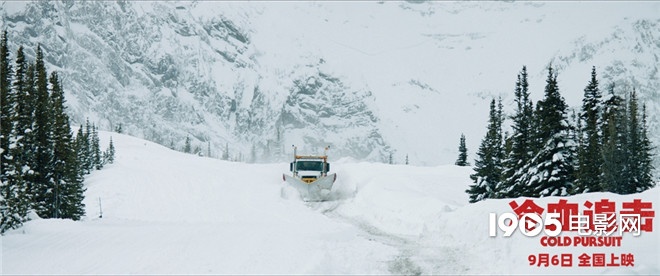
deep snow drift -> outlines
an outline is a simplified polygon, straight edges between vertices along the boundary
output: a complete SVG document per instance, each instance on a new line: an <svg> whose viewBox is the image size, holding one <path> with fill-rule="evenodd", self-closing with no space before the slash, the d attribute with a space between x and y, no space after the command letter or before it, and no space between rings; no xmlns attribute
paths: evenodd
<svg viewBox="0 0 660 276"><path fill-rule="evenodd" d="M654 231L638 237L624 236L621 247L582 248L578 247L543 248L539 243L539 237L528 238L516 233L511 238L488 237L488 213L512 212L507 200L492 200L468 205L465 190L470 183L471 169L453 166L421 167L330 160L338 177L331 202L306 203L299 200L294 189L283 184L281 176L288 168L288 164L252 164L234 163L175 152L156 144L128 136L101 132L102 144L106 145L111 134L117 150L116 162L87 177L86 207L88 216L81 222L36 219L2 237L2 274L313 274L366 274L519 273L660 274L658 222L654 220ZM540 267L528 265L528 255L542 253L571 253L575 256L584 253L633 253L635 267L586 268ZM657 204L660 190L656 188L641 194L622 196L605 193L588 194L566 198L571 202L595 201L605 198L618 203L638 198ZM544 208L548 202L558 202L558 197L535 200ZM99 198L104 218L100 218Z"/></svg>

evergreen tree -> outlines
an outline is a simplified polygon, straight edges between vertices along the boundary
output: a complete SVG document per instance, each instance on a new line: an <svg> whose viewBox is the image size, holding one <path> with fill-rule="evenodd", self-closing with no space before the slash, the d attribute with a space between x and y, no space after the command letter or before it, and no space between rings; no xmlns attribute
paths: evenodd
<svg viewBox="0 0 660 276"><path fill-rule="evenodd" d="M18 90L17 101L17 110L19 118L17 119L16 130L18 139L16 151L18 155L16 157L18 162L20 162L22 179L25 181L26 197L31 207L34 200L35 190L37 178L35 172L34 167L36 163L36 151L35 147L36 143L35 128L35 108L37 99L36 84L36 63L25 62L27 65L25 75L25 83L23 91ZM21 52L19 48L19 55L16 60L18 63ZM20 86L15 81L15 87ZM20 80L17 77L16 81Z"/></svg>
<svg viewBox="0 0 660 276"><path fill-rule="evenodd" d="M109 146L106 152L107 153L106 156L107 163L111 164L114 163L115 155L115 149L112 138L111 136L110 139Z"/></svg>
<svg viewBox="0 0 660 276"><path fill-rule="evenodd" d="M80 172L82 176L91 172L88 166L88 157L89 141L86 134L85 134L83 125L80 125L79 129L78 129L74 143L74 146L77 157L77 160L80 166Z"/></svg>
<svg viewBox="0 0 660 276"><path fill-rule="evenodd" d="M465 137L462 133L460 138L459 145L459 155L455 163L455 165L460 166L468 166L470 165L468 161L467 160L467 150L465 142ZM406 156L406 165L407 163L407 154Z"/></svg>
<svg viewBox="0 0 660 276"><path fill-rule="evenodd" d="M13 155L17 167L26 169L20 172L27 182L29 177L27 173L33 159L31 153L32 136L34 104L34 93L33 89L34 71L32 67L26 62L23 47L20 47L17 53L15 80L13 86L16 96L16 103L14 133L16 139L15 152Z"/></svg>
<svg viewBox="0 0 660 276"><path fill-rule="evenodd" d="M538 112L536 121L539 128L536 132L536 141L542 141L543 146L523 169L524 173L520 179L520 186L516 185L506 193L510 196L525 196L540 197L568 195L574 181L574 152L575 142L569 139L570 126L566 118L566 112L567 106L559 92L556 75L550 66L546 83L544 99L538 102L537 107Z"/></svg>
<svg viewBox="0 0 660 276"><path fill-rule="evenodd" d="M642 118L640 128L640 146L639 148L640 152L637 158L638 166L639 170L638 175L638 185L635 192L641 192L651 188L655 186L652 173L654 169L654 167L652 163L653 159L653 155L652 153L654 149L648 137L647 121L646 116L646 107L647 106L643 105L642 110Z"/></svg>
<svg viewBox="0 0 660 276"><path fill-rule="evenodd" d="M6 29L3 33L0 43L0 171L5 172L13 159L10 155L10 140L12 133L15 111L15 98L11 88L11 82L12 72L11 63L9 57L7 34ZM2 179L0 179L3 183L6 181L6 173L1 174Z"/></svg>
<svg viewBox="0 0 660 276"><path fill-rule="evenodd" d="M92 159L92 166L97 170L98 170L102 169L103 165L102 159L103 161L102 154L100 147L100 141L98 133L98 128L93 123L92 128L92 132L90 136L92 149L91 147Z"/></svg>
<svg viewBox="0 0 660 276"><path fill-rule="evenodd" d="M580 140L578 152L578 167L576 175L576 185L573 193L594 192L602 191L600 180L602 160L601 148L602 142L601 136L602 126L601 112L602 114L601 94L598 85L595 67L592 66L591 79L584 90L584 95L580 117L580 121L585 123L579 130Z"/></svg>
<svg viewBox="0 0 660 276"><path fill-rule="evenodd" d="M182 150L186 153L190 153L192 152L191 145L191 141L189 136L187 136L184 144L184 149Z"/></svg>
<svg viewBox="0 0 660 276"><path fill-rule="evenodd" d="M646 113L644 105L642 112L639 111L639 105L635 89L634 88L629 97L628 112L628 141L629 165L630 178L628 183L623 192L627 194L640 192L648 189L654 186L651 173L653 168L652 163L652 158L651 153L653 149L648 138L646 131Z"/></svg>
<svg viewBox="0 0 660 276"><path fill-rule="evenodd" d="M466 191L469 195L471 204L472 203L489 198L496 198L498 194L497 188L502 176L502 160L504 155L502 141L502 128L503 121L501 99L497 109L493 98L490 105L490 110L488 128L485 138L481 142L477 155L477 160L475 160L475 173L470 176L474 183Z"/></svg>
<svg viewBox="0 0 660 276"><path fill-rule="evenodd" d="M83 150L84 158L82 162L83 163L85 168L86 168L87 173L89 173L94 170L94 163L92 139L92 124L90 123L88 118L87 117L85 124L85 129L83 138L87 141L85 141L86 148Z"/></svg>
<svg viewBox="0 0 660 276"><path fill-rule="evenodd" d="M502 186L499 190L504 191L510 190L515 192L510 195L502 193L501 197L512 196L516 196L514 187L519 183L524 171L521 169L531 160L535 153L532 147L534 134L533 129L534 114L533 113L533 104L529 98L528 81L528 76L526 66L523 66L522 70L517 79L515 90L516 113L511 117L512 121L513 134L509 138L505 139L506 143L505 147L506 157L503 163L504 168Z"/></svg>
<svg viewBox="0 0 660 276"><path fill-rule="evenodd" d="M609 88L609 98L604 102L603 123L602 128L603 138L602 155L603 161L602 165L601 184L603 191L606 191L621 194L626 193L626 188L628 182L631 177L628 162L629 158L627 148L628 142L626 132L627 134L626 110L624 102L622 98L615 94L613 83Z"/></svg>
<svg viewBox="0 0 660 276"><path fill-rule="evenodd" d="M53 72L50 77L51 91L51 101L50 105L51 109L53 146L52 174L53 196L53 212L52 217L57 218L68 218L76 220L80 218L84 213L84 206L82 202L84 195L83 180L79 172L80 168L75 150L75 147L71 147L73 141L68 116L65 111L63 91L61 87L57 73Z"/></svg>
<svg viewBox="0 0 660 276"><path fill-rule="evenodd" d="M16 156L21 153L16 150L18 136L16 133L15 123L18 118L17 109L17 99L16 94L12 88L11 77L13 72L9 55L7 35L7 31L4 31L0 42L0 233L3 233L7 230L19 227L27 218L28 203L26 193L26 183L22 177L21 164L17 161Z"/></svg>
<svg viewBox="0 0 660 276"><path fill-rule="evenodd" d="M45 65L43 59L43 53L40 46L38 46L36 60L36 97L34 119L34 146L35 156L33 165L31 167L34 172L34 186L32 191L33 207L40 217L51 217L53 213L54 200L54 189L52 180L53 143L51 135L51 116L49 108L50 100L48 88L48 80Z"/></svg>

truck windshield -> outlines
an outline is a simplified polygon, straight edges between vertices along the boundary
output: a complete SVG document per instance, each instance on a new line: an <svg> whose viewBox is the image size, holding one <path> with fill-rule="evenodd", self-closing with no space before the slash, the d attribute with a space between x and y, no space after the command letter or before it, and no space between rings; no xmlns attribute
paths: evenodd
<svg viewBox="0 0 660 276"><path fill-rule="evenodd" d="M298 161L297 160L296 165L297 170L301 171L323 171L323 162L319 161Z"/></svg>

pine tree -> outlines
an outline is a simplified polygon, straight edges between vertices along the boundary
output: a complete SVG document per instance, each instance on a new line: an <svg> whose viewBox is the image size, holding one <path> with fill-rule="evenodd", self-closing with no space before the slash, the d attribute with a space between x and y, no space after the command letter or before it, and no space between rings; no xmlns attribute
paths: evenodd
<svg viewBox="0 0 660 276"><path fill-rule="evenodd" d="M460 166L469 166L470 164L467 160L467 150L465 142L465 137L462 133L460 138L459 145L459 155L455 163L455 165ZM406 156L406 165L407 163L407 154Z"/></svg>
<svg viewBox="0 0 660 276"><path fill-rule="evenodd" d="M651 153L653 149L648 138L646 131L646 116L645 105L640 114L638 101L635 89L634 88L630 94L628 108L628 141L629 165L630 178L623 192L627 194L640 192L648 189L654 186L651 173L653 168L652 163Z"/></svg>
<svg viewBox="0 0 660 276"><path fill-rule="evenodd" d="M638 185L635 192L642 192L655 186L652 173L654 169L654 167L652 163L653 159L653 155L652 153L654 149L648 137L648 128L646 116L646 105L643 105L642 110L642 118L640 128L640 152L637 158L638 165L639 169L638 176Z"/></svg>
<svg viewBox="0 0 660 276"><path fill-rule="evenodd" d="M595 67L592 67L591 80L585 88L580 117L581 122L585 122L583 126L579 131L580 145L578 151L578 169L576 175L576 184L573 193L594 192L602 191L600 180L602 160L601 147L602 143L601 134L602 126L601 112L602 114L601 94L598 85Z"/></svg>
<svg viewBox="0 0 660 276"><path fill-rule="evenodd" d="M53 144L51 134L51 116L49 108L50 100L48 88L48 80L45 65L43 59L43 53L40 46L37 47L36 68L36 97L34 119L34 143L35 157L33 166L31 166L35 174L32 199L33 207L40 217L51 217L53 213L54 200L52 177Z"/></svg>
<svg viewBox="0 0 660 276"><path fill-rule="evenodd" d="M510 190L508 195L540 197L568 195L574 181L574 152L575 142L569 139L570 126L566 118L566 112L567 106L559 92L556 75L550 65L546 83L544 99L538 102L537 107L538 112L536 121L539 128L536 132L536 141L541 141L543 146L522 170L525 172L520 179L521 186L514 186L517 190Z"/></svg>
<svg viewBox="0 0 660 276"><path fill-rule="evenodd" d="M192 152L191 145L191 141L189 136L187 136L185 140L184 147L183 151L186 153L190 153Z"/></svg>
<svg viewBox="0 0 660 276"><path fill-rule="evenodd" d="M602 190L620 194L625 194L627 184L631 176L628 164L629 157L627 149L628 141L627 133L626 110L624 102L622 98L615 94L613 83L609 88L609 97L604 103L603 122L602 129L603 137L602 156L603 158L601 180Z"/></svg>
<svg viewBox="0 0 660 276"><path fill-rule="evenodd" d="M503 120L501 100L497 109L493 98L490 105L490 112L489 117L488 130L485 137L482 141L478 151L474 169L475 173L469 176L475 184L470 186L466 191L469 195L471 204L488 198L496 198L498 194L497 188L502 176L502 160L504 155L502 141L502 128Z"/></svg>
<svg viewBox="0 0 660 276"><path fill-rule="evenodd" d="M513 187L520 183L520 179L524 173L523 168L532 158L535 153L535 148L531 147L534 137L533 127L534 115L533 105L529 97L529 91L528 76L526 66L523 66L521 73L518 75L515 87L515 91L516 113L511 117L512 121L513 134L505 140L506 142L505 148L506 158L503 163L504 168L502 186L499 190L504 191L512 191L512 194L502 194L501 197L512 197L516 196L516 188Z"/></svg>
<svg viewBox="0 0 660 276"><path fill-rule="evenodd" d="M50 105L51 109L53 146L52 174L53 196L53 212L52 217L57 218L68 218L76 220L80 218L84 213L84 206L82 202L84 190L83 185L83 180L79 172L80 168L75 150L75 147L71 147L73 141L68 116L65 111L65 104L64 94L56 72L52 72L50 77L51 91L51 101Z"/></svg>
<svg viewBox="0 0 660 276"><path fill-rule="evenodd" d="M34 93L33 89L34 71L32 67L26 62L23 47L20 47L17 53L16 64L15 80L13 84L13 89L16 95L16 116L14 128L14 132L16 137L16 147L13 156L17 166L26 170L20 172L24 180L28 181L28 173L32 158L32 150L30 146L33 140L32 137L34 102Z"/></svg>
<svg viewBox="0 0 660 276"><path fill-rule="evenodd" d="M111 164L114 163L115 155L115 149L112 138L111 136L108 148L105 155L106 157L107 163Z"/></svg>
<svg viewBox="0 0 660 276"><path fill-rule="evenodd" d="M71 137L68 117L65 112L64 108L64 97L57 74L58 73L52 72L49 80L51 85L50 109L51 111L50 117L52 120L51 124L53 143L53 151L51 179L53 188L53 207L51 207L53 212L51 217L56 218L60 218L60 206L62 199L61 185L67 185L67 177L69 156L74 153L70 149Z"/></svg>
<svg viewBox="0 0 660 276"><path fill-rule="evenodd" d="M0 171L4 173L1 174L2 179L0 179L3 183L6 181L6 175L7 167L13 158L10 155L10 139L12 134L15 111L14 107L16 102L14 95L11 88L11 82L12 72L11 63L9 57L7 34L6 29L3 33L0 43Z"/></svg>
<svg viewBox="0 0 660 276"><path fill-rule="evenodd" d="M85 134L83 125L80 125L75 138L74 142L74 146L77 157L76 159L80 166L80 174L83 175L90 173L88 165L88 156L89 142L86 134Z"/></svg>
<svg viewBox="0 0 660 276"><path fill-rule="evenodd" d="M102 154L100 147L100 141L98 133L98 128L93 123L92 128L92 132L90 136L91 140L91 146L93 167L97 170L103 169Z"/></svg>
<svg viewBox="0 0 660 276"><path fill-rule="evenodd" d="M16 158L20 153L17 149L19 136L17 134L15 124L18 119L17 100L16 92L12 88L11 77L13 72L9 56L7 31L4 31L0 43L0 233L18 227L27 220L27 216L28 204L26 192L26 183L22 175L21 164Z"/></svg>
<svg viewBox="0 0 660 276"><path fill-rule="evenodd" d="M83 138L85 139L85 147L83 151L84 158L82 162L84 167L86 168L86 173L89 173L94 170L94 158L93 154L94 152L94 148L92 142L92 125L87 117L85 124L85 129Z"/></svg>
<svg viewBox="0 0 660 276"><path fill-rule="evenodd" d="M33 205L37 179L34 168L36 161L36 151L35 147L36 143L35 128L35 108L37 100L36 83L36 64L26 62L25 80L23 92L18 92L17 99L17 108L19 116L16 127L16 132L19 138L17 145L16 152L20 153L17 157L18 162L20 162L22 168L21 173L26 186L26 197L31 206ZM17 60L17 64L22 53L21 48ZM16 78L15 87L20 87Z"/></svg>

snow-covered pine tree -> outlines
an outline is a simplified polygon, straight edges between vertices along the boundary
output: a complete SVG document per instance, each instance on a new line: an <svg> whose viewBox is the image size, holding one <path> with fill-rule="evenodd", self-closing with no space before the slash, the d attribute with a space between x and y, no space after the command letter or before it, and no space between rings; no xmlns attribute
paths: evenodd
<svg viewBox="0 0 660 276"><path fill-rule="evenodd" d="M85 134L83 125L80 125L75 138L74 142L74 146L77 157L78 162L80 166L80 174L83 175L88 174L90 171L88 167L89 142L86 134Z"/></svg>
<svg viewBox="0 0 660 276"><path fill-rule="evenodd" d="M7 36L7 32L6 29L3 33L0 43L0 171L4 173L0 175L2 183L5 183L7 175L6 173L9 163L13 163L12 158L10 155L10 141L12 134L13 125L15 113L15 97L11 87L12 70L9 56Z"/></svg>
<svg viewBox="0 0 660 276"><path fill-rule="evenodd" d="M468 157L467 151L465 137L463 133L462 132L459 142L459 155L455 163L455 165L460 166L469 166L470 164L467 160L467 155ZM408 164L408 155L406 155L406 164Z"/></svg>
<svg viewBox="0 0 660 276"><path fill-rule="evenodd" d="M506 158L503 162L503 178L501 186L498 190L503 192L499 197L515 197L520 196L518 192L520 188L517 187L524 172L522 169L531 159L534 155L534 149L530 147L534 135L532 125L534 119L533 108L533 104L529 98L528 81L528 76L526 66L523 67L517 79L515 90L516 113L511 117L512 121L513 134L505 140L507 144L506 149Z"/></svg>
<svg viewBox="0 0 660 276"><path fill-rule="evenodd" d="M653 159L653 152L654 148L650 141L648 137L648 129L646 111L646 106L645 103L642 107L642 118L640 128L641 128L640 135L640 153L637 157L637 160L639 168L638 182L639 184L636 188L636 192L641 192L651 188L655 186L652 173L654 169L654 167L652 163Z"/></svg>
<svg viewBox="0 0 660 276"><path fill-rule="evenodd" d="M185 153L190 153L192 152L191 141L189 136L187 136L185 140L183 151Z"/></svg>
<svg viewBox="0 0 660 276"><path fill-rule="evenodd" d="M110 137L109 145L106 151L105 150L104 158L106 163L110 164L114 163L115 155L115 148L114 146L112 137ZM210 151L210 146L209 148L209 153Z"/></svg>
<svg viewBox="0 0 660 276"><path fill-rule="evenodd" d="M651 173L653 168L651 161L652 148L646 132L646 114L645 105L640 113L639 108L639 104L635 89L633 89L629 96L628 113L628 143L630 180L624 190L626 194L641 192L654 186Z"/></svg>
<svg viewBox="0 0 660 276"><path fill-rule="evenodd" d="M626 187L629 180L631 178L628 164L629 156L627 148L628 142L626 115L626 107L623 99L615 94L614 83L609 86L609 93L608 97L604 102L602 138L603 143L602 150L603 163L602 165L601 184L604 191L622 194L626 192Z"/></svg>
<svg viewBox="0 0 660 276"><path fill-rule="evenodd" d="M35 68L36 72L36 97L34 117L34 145L35 155L34 162L31 167L35 174L32 198L33 208L40 217L51 217L53 213L54 199L54 187L51 181L52 177L53 144L52 137L52 120L49 108L50 103L48 87L48 78L43 58L43 53L39 44L37 51Z"/></svg>
<svg viewBox="0 0 660 276"><path fill-rule="evenodd" d="M20 226L27 218L28 203L26 195L26 183L22 177L21 168L21 164L16 158L17 154L21 154L16 150L18 137L15 125L18 118L16 93L12 88L11 77L13 72L9 55L7 36L7 32L4 30L0 44L0 234L8 230Z"/></svg>
<svg viewBox="0 0 660 276"><path fill-rule="evenodd" d="M520 181L526 186L523 196L543 197L568 195L574 181L574 152L575 142L569 139L570 125L567 120L566 115L567 106L559 91L556 74L550 65L543 99L537 103L539 129L536 134L538 141L542 141L542 147L523 170L525 172Z"/></svg>
<svg viewBox="0 0 660 276"><path fill-rule="evenodd" d="M82 162L86 170L86 174L87 174L94 170L94 150L92 142L92 125L89 121L89 118L87 118L85 124L85 129L83 137L85 141L84 145L86 146L83 151L84 159Z"/></svg>
<svg viewBox="0 0 660 276"><path fill-rule="evenodd" d="M602 112L601 93L599 89L599 84L596 73L596 68L592 66L591 78L584 91L580 116L581 128L579 129L580 141L578 152L578 166L576 174L576 179L573 194L588 192L595 192L602 191L600 180L602 161L602 141L601 136L602 126Z"/></svg>
<svg viewBox="0 0 660 276"><path fill-rule="evenodd" d="M65 100L63 91L56 72L52 72L50 77L51 91L51 101L50 106L52 122L53 148L52 181L53 179L53 212L52 217L57 218L67 218L77 220L84 214L84 205L82 201L84 197L83 179L79 172L80 168L74 146L72 148L73 140L68 115L66 114L64 104Z"/></svg>
<svg viewBox="0 0 660 276"><path fill-rule="evenodd" d="M34 103L35 99L34 86L34 66L27 62L25 58L23 47L18 48L15 67L16 69L13 86L16 96L16 117L14 128L14 132L16 136L16 143L13 156L17 168L22 169L18 172L25 183L26 192L29 196L31 186L30 182L32 178L31 166L34 161L33 136L32 130L34 121Z"/></svg>
<svg viewBox="0 0 660 276"><path fill-rule="evenodd" d="M638 163L640 152L640 147L642 143L640 134L641 130L639 119L639 111L638 102L635 89L633 88L629 95L627 109L628 114L627 115L627 149L629 158L628 161L628 169L630 173L630 178L626 186L622 187L622 192L625 194L630 194L636 192L638 186L640 186L639 181L639 163Z"/></svg>
<svg viewBox="0 0 660 276"><path fill-rule="evenodd" d="M100 147L100 141L98 133L98 129L94 123L92 126L92 132L90 135L91 143L92 149L91 147L92 159L92 167L97 170L98 170L102 169L104 164L103 163L102 153Z"/></svg>
<svg viewBox="0 0 660 276"><path fill-rule="evenodd" d="M488 126L486 135L481 143L478 151L474 169L475 173L470 176L474 183L465 192L469 194L469 198L470 203L478 202L487 198L496 198L498 194L497 188L502 176L502 160L504 155L502 141L502 128L503 121L501 99L497 109L495 99L490 102L490 109Z"/></svg>

